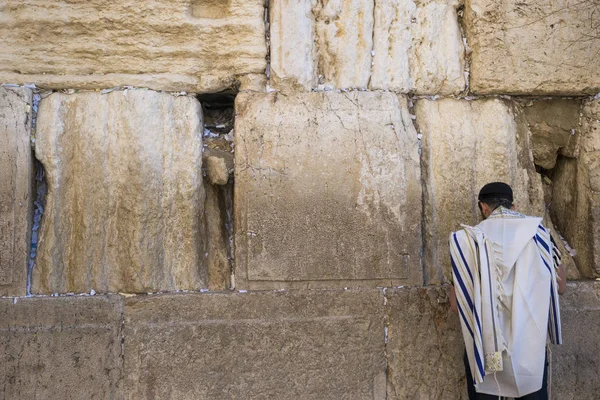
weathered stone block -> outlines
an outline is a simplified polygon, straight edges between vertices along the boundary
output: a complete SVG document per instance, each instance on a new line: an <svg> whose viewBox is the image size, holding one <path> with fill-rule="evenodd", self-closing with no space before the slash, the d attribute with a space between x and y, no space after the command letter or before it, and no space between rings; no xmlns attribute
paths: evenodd
<svg viewBox="0 0 600 400"><path fill-rule="evenodd" d="M448 298L448 287L429 287L431 288L393 289L387 291L388 339L387 347L388 361L388 382L387 399L466 399L466 382L463 364L464 343L459 321L457 315L450 310Z"/></svg>
<svg viewBox="0 0 600 400"><path fill-rule="evenodd" d="M585 102L582 111L577 146L578 159L560 158L555 169L553 191L552 216L558 229L577 252L575 259L579 269L583 277L600 277L600 221L600 100Z"/></svg>
<svg viewBox="0 0 600 400"><path fill-rule="evenodd" d="M470 67L470 87L473 92L483 94L500 93L523 94L590 94L600 92L600 75L596 72L600 67L598 25L594 16L599 5L594 1L571 2L564 0L548 0L532 2L521 2L514 0L466 0L465 5L465 28L469 45L473 50Z"/></svg>
<svg viewBox="0 0 600 400"><path fill-rule="evenodd" d="M575 152L576 134L579 129L578 125L581 101L572 99L534 100L531 105L523 106L523 112L526 122L531 133L532 149L535 164L547 169L554 168L558 154L571 157L576 156Z"/></svg>
<svg viewBox="0 0 600 400"><path fill-rule="evenodd" d="M30 142L32 94L31 90L23 88L8 88L0 87L0 268L0 295L24 295L26 291L26 282L31 230L33 194L32 188L33 160Z"/></svg>
<svg viewBox="0 0 600 400"><path fill-rule="evenodd" d="M332 398L385 399L385 374L383 296L381 291L359 291L262 292L242 294L190 294L135 297L126 300L125 333L125 362L127 399L161 398L194 399L243 398L249 399L284 398L319 399Z"/></svg>
<svg viewBox="0 0 600 400"><path fill-rule="evenodd" d="M480 216L477 201L477 195L484 184L496 181L503 181L511 185L515 194L516 209L526 214L544 216L543 192L540 177L535 171L525 125L517 122L517 115L510 103L496 99L470 101L448 99L433 101L423 99L416 103L416 112L419 130L423 137L423 152L425 211L424 221L425 239L424 273L426 283L438 283L443 280L442 271L446 277L450 276L450 265L447 240L450 232L459 229L461 223L472 225L477 224Z"/></svg>
<svg viewBox="0 0 600 400"><path fill-rule="evenodd" d="M375 21L371 88L389 90L405 93L410 91L420 94L457 94L465 89L464 47L457 16L458 0L428 0L424 1L378 0L375 4Z"/></svg>
<svg viewBox="0 0 600 400"><path fill-rule="evenodd" d="M133 85L161 90L201 92L222 90L231 86L238 75L264 72L266 51L264 15L264 0L161 0L141 2L131 0L115 2L109 1L76 2L60 0L34 1L4 0L0 16L0 35L6 43L12 44L0 49L0 81L17 83L34 82L40 86L56 88L102 88L120 85Z"/></svg>
<svg viewBox="0 0 600 400"><path fill-rule="evenodd" d="M582 399L591 400L600 398L600 381L597 374L600 369L600 326L600 282L578 282L568 284L566 294L561 297L561 308L563 344L559 346L552 346L552 398L563 400Z"/></svg>
<svg viewBox="0 0 600 400"><path fill-rule="evenodd" d="M391 90L404 93L411 91L423 94L456 94L465 88L464 63L464 49L456 12L459 2L455 0L412 2L401 2L397 0L305 1L271 0L270 14L271 28L271 85L282 90L310 90L323 84L323 88L366 88Z"/></svg>
<svg viewBox="0 0 600 400"><path fill-rule="evenodd" d="M245 288L324 287L363 285L422 284L420 261L421 187L417 137L405 99L388 92L354 92L346 94L321 92L286 96L275 93L254 95L240 94L236 100L235 226L236 236L236 278L238 286Z"/></svg>
<svg viewBox="0 0 600 400"><path fill-rule="evenodd" d="M0 376L0 398L11 399L35 398L40 399L59 399L100 398L105 399L122 398L120 383L122 369L121 364L121 328L122 305L118 296L96 297L34 298L0 299L0 340L1 352L0 371L5 373Z"/></svg>
<svg viewBox="0 0 600 400"><path fill-rule="evenodd" d="M204 197L201 168L202 150L202 114L199 102L193 97L179 97L142 90L131 90L126 92L98 93L84 93L73 95L54 94L41 101L37 125L36 155L44 165L48 182L47 204L42 223L39 250L33 277L33 293L76 292L140 292L203 288L207 283L204 256L204 228L202 224Z"/></svg>

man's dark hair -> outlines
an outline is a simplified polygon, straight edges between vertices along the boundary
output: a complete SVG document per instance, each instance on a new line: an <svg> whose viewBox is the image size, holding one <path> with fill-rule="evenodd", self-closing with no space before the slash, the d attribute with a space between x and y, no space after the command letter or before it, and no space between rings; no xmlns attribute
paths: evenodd
<svg viewBox="0 0 600 400"><path fill-rule="evenodd" d="M503 207L509 209L511 209L513 205L511 200L505 197L484 197L479 200L480 201L485 204L493 210L498 209L496 208Z"/></svg>

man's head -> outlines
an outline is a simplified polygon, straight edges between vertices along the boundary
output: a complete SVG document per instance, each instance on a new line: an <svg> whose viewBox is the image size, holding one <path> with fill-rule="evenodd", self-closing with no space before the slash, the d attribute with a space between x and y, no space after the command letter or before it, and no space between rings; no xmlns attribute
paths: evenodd
<svg viewBox="0 0 600 400"><path fill-rule="evenodd" d="M487 218L494 210L501 206L509 209L513 209L513 193L511 188L508 184L501 182L492 182L494 183L489 183L482 187L479 193L478 199L479 203L478 203L483 219Z"/></svg>

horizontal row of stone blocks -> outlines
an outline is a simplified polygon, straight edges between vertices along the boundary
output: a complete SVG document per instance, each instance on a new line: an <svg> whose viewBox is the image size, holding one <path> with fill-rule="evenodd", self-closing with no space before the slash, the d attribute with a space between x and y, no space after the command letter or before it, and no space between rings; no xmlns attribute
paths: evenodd
<svg viewBox="0 0 600 400"><path fill-rule="evenodd" d="M144 86L159 90L203 92L218 91L259 78L266 81L265 69L270 68L272 86L284 90L308 90L319 87L387 89L403 93L455 95L467 89L478 94L592 94L600 90L597 25L593 1L574 2L545 0L529 4L513 0L435 0L409 1L389 0L228 0L160 0L141 3L131 0L114 2L102 1L74 3L61 0L32 1L6 0L0 10L0 37L12 45L0 48L0 83L32 83L51 88L102 88L120 85Z"/></svg>
<svg viewBox="0 0 600 400"><path fill-rule="evenodd" d="M389 92L352 92L346 93L324 92L293 94L242 93L236 98L234 216L236 286L243 289L362 287L433 284L443 282L443 273L448 267L447 236L463 224L478 223L476 193L485 182L505 180L515 188L517 209L532 215L545 215L543 184L535 169L530 137L562 144L572 140L571 161L577 168L563 169L557 178L555 220L580 253L579 273L565 251L571 277L599 275L595 243L599 228L590 210L598 204L593 192L596 138L598 101L586 101L581 113L585 118L580 127L578 114L557 131L569 139L552 140L552 116L541 120L536 108L505 99L455 100L418 99L412 108L409 99ZM208 283L209 248L207 234L206 223L222 224L221 219L204 217L212 201L206 201L202 172L202 110L196 97L174 96L146 90L133 90L108 93L53 94L39 102L35 153L45 168L48 190L35 267L32 272L32 292L37 294L99 292L147 292L204 289ZM5 294L24 294L31 225L31 153L28 146L30 97L17 96L28 91L2 89L8 151L2 154L4 181L12 184L3 188L2 228L11 239L3 242L0 261L0 285ZM550 146L544 157L555 157L558 144Z"/></svg>
<svg viewBox="0 0 600 400"><path fill-rule="evenodd" d="M99 398L151 399L278 398L318 399L331 398L375 399L466 399L464 372L462 364L463 345L457 316L449 311L446 287L378 290L317 290L219 294L144 295L125 298L117 295L0 299L0 398ZM553 398L593 399L600 389L596 374L600 352L596 338L600 331L600 284L589 282L569 285L566 297L562 300L564 345L552 348L553 360Z"/></svg>

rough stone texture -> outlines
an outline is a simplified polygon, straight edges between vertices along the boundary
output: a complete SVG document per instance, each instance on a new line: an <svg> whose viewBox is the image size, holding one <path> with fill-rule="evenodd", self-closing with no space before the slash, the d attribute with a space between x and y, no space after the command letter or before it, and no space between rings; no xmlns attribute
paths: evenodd
<svg viewBox="0 0 600 400"><path fill-rule="evenodd" d="M126 390L128 399L204 399L243 398L248 399L283 398L317 399L330 398L385 399L384 310L383 294L379 291L357 291L265 292L242 294L194 294L147 296L127 298L125 320L125 350Z"/></svg>
<svg viewBox="0 0 600 400"><path fill-rule="evenodd" d="M193 97L179 97L142 90L131 90L126 92L98 93L84 93L73 95L53 94L41 102L38 116L36 154L45 167L48 183L48 199L42 223L39 250L33 276L33 293L76 292L140 292L203 288L206 283L202 218L204 201L201 166L202 150L202 116L199 102Z"/></svg>
<svg viewBox="0 0 600 400"><path fill-rule="evenodd" d="M121 398L121 328L122 305L118 296L95 297L34 298L0 299L0 372L5 372L0 375L0 399L112 399Z"/></svg>
<svg viewBox="0 0 600 400"><path fill-rule="evenodd" d="M406 93L410 91L419 94L457 94L465 89L464 58L464 48L456 10L460 3L456 0L430 0L420 1L388 0L377 0L375 4L374 55L370 88L389 90Z"/></svg>
<svg viewBox="0 0 600 400"><path fill-rule="evenodd" d="M24 295L26 291L26 280L31 231L33 194L32 186L33 160L30 143L32 92L28 89L21 88L9 89L0 86L0 270L0 296L9 295Z"/></svg>
<svg viewBox="0 0 600 400"><path fill-rule="evenodd" d="M465 88L464 63L464 49L456 12L459 2L455 0L429 0L421 2L390 0L379 1L367 0L306 1L272 0L270 9L271 33L271 85L282 90L309 90L322 84L324 88L362 88L383 89L406 93L410 91L422 94L457 94Z"/></svg>
<svg viewBox="0 0 600 400"><path fill-rule="evenodd" d="M315 62L317 51L315 44L315 23L311 1L283 0L270 0L270 38L271 44L270 61L270 79L271 85L280 89L289 87L299 89L309 90L317 85L317 66Z"/></svg>
<svg viewBox="0 0 600 400"><path fill-rule="evenodd" d="M448 296L448 287L439 287L387 290L388 338L387 348L388 360L388 399L446 399L450 400L467 399L466 382L462 359L464 350L464 344L458 316L450 311Z"/></svg>
<svg viewBox="0 0 600 400"><path fill-rule="evenodd" d="M206 161L206 166L207 176L212 184L217 185L226 185L229 179L229 170L226 164L225 159L220 157L214 156L209 156Z"/></svg>
<svg viewBox="0 0 600 400"><path fill-rule="evenodd" d="M597 374L600 369L600 326L600 282L579 282L568 284L566 294L561 297L561 308L563 345L557 346L552 346L552 398L564 400L594 400L600 398L600 381Z"/></svg>
<svg viewBox="0 0 600 400"><path fill-rule="evenodd" d="M600 277L600 220L600 101L586 101L583 107L579 137L577 145L578 159L560 158L555 170L553 190L552 217L556 224L558 229L577 252L575 259L582 277Z"/></svg>
<svg viewBox="0 0 600 400"><path fill-rule="evenodd" d="M546 99L531 102L522 109L531 134L532 148L535 163L543 168L548 169L554 168L558 154L570 157L576 157L576 134L578 130L579 116L581 105L581 100L571 99Z"/></svg>
<svg viewBox="0 0 600 400"><path fill-rule="evenodd" d="M497 99L469 101L448 99L433 101L423 99L417 102L416 109L418 128L423 137L423 155L425 211L424 220L425 240L424 271L426 283L435 284L450 276L448 245L448 235L459 228L461 223L472 225L478 224L480 215L477 203L477 194L484 184L495 181L504 181L511 185L515 194L515 204L518 210L526 214L544 216L543 192L540 177L535 171L525 125L517 122L519 117L510 103Z"/></svg>
<svg viewBox="0 0 600 400"><path fill-rule="evenodd" d="M226 229L227 206L227 202L232 195L233 189L233 184L225 186L215 186L205 182L205 188L206 196L204 217L206 224L207 250L206 256L208 265L208 289L215 291L230 289L230 279L232 272L231 265L229 259L229 248L227 244L230 238ZM230 203L230 210L232 206Z"/></svg>
<svg viewBox="0 0 600 400"><path fill-rule="evenodd" d="M468 43L473 50L470 67L470 88L475 93L483 94L500 93L523 94L594 94L600 91L600 76L597 72L600 67L600 50L599 29L596 17L598 5L596 1L545 0L532 2L521 2L514 0L466 0L465 5L465 27Z"/></svg>
<svg viewBox="0 0 600 400"><path fill-rule="evenodd" d="M388 92L354 92L346 94L322 92L284 96L276 93L251 95L240 94L236 100L235 207L236 257L236 276L238 287L247 288L371 286L377 285L423 284L420 263L421 189L417 137L404 99Z"/></svg>
<svg viewBox="0 0 600 400"><path fill-rule="evenodd" d="M234 84L236 75L264 72L266 51L264 16L264 0L158 0L141 2L130 0L116 2L106 1L77 2L62 0L9 0L3 2L0 12L0 36L4 39L0 48L0 81L14 83L33 82L41 86L55 88L101 88L123 85L148 87L159 90L202 92L226 89Z"/></svg>

